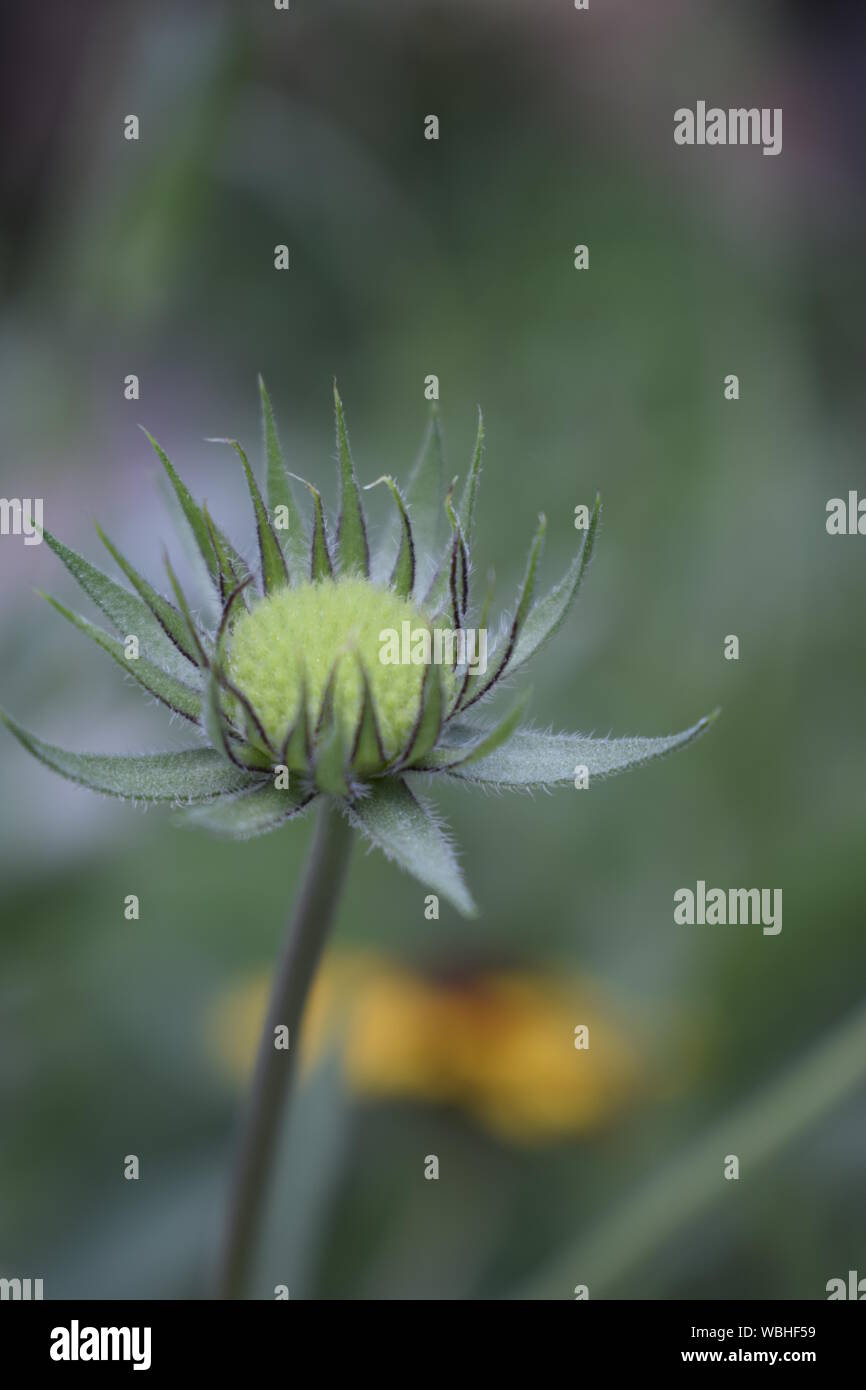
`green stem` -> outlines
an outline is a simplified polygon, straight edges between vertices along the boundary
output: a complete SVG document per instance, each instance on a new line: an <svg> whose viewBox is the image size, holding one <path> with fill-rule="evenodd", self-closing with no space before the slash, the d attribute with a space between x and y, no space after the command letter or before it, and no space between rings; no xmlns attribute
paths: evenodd
<svg viewBox="0 0 866 1390"><path fill-rule="evenodd" d="M348 863L353 834L346 819L328 798L321 805L312 849L300 895L292 919L261 1039L231 1187L226 1227L217 1273L217 1297L228 1299L243 1297L258 1236L280 1127L295 1070L301 1020L309 989L334 917ZM282 1024L289 1029L289 1049L275 1048L275 1029Z"/></svg>
<svg viewBox="0 0 866 1390"><path fill-rule="evenodd" d="M605 1293L685 1223L721 1199L727 1186L721 1173L725 1154L737 1154L743 1172L753 1175L760 1165L814 1124L866 1080L866 1008L862 1008L815 1047L784 1076L744 1104L631 1195L590 1237L558 1257L550 1267L534 1277L516 1296L522 1299L569 1299L576 1284L586 1284L591 1298Z"/></svg>

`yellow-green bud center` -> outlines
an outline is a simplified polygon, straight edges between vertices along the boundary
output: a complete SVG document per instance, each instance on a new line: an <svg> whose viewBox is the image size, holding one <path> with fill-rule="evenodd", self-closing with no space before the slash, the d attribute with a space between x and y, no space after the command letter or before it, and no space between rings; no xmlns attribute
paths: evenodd
<svg viewBox="0 0 866 1390"><path fill-rule="evenodd" d="M302 687L306 689L310 730L317 727L329 678L336 667L333 710L347 751L351 749L361 714L363 699L362 665L368 679L386 763L404 749L419 716L425 666L411 663L383 664L383 632L401 633L406 622L412 631L431 630L428 620L411 602L360 577L348 576L280 590L241 614L231 635L227 669L232 682L251 704L272 746L279 750L299 718ZM442 669L446 692L452 691L454 678L449 666ZM358 771L375 771L370 765Z"/></svg>

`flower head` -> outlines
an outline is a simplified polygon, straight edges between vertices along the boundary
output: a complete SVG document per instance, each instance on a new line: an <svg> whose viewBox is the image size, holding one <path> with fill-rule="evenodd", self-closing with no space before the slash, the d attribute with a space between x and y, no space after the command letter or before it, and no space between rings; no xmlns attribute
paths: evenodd
<svg viewBox="0 0 866 1390"><path fill-rule="evenodd" d="M484 441L481 414L471 463L459 496L444 484L440 430L435 416L404 493L390 475L379 479L394 497L394 531L371 562L366 521L339 394L334 392L340 498L336 526L329 526L321 496L308 482L313 514L308 525L282 456L268 394L260 380L267 467L266 501L241 445L230 439L249 486L259 544L255 564L240 554L203 506L197 505L160 446L149 436L194 538L219 607L213 626L196 617L166 555L171 599L153 588L100 530L99 536L132 587L124 588L46 531L44 538L119 634L111 634L50 598L52 605L127 670L152 695L197 729L197 744L178 753L125 756L75 754L41 741L4 714L4 722L28 750L56 771L99 792L137 800L181 804L188 819L239 839L269 831L303 814L319 797L335 798L352 824L385 853L466 914L475 911L449 839L414 787L420 774L445 776L491 789L527 789L571 783L579 766L593 779L635 766L690 742L708 726L708 718L672 737L604 739L546 732L519 725L525 699L496 721L485 720L478 710L504 679L518 672L560 626L574 601L593 552L601 508L597 500L577 553L562 580L536 601L535 582L547 522L540 516L513 610L487 645L488 595L478 615L470 598L471 548Z"/></svg>

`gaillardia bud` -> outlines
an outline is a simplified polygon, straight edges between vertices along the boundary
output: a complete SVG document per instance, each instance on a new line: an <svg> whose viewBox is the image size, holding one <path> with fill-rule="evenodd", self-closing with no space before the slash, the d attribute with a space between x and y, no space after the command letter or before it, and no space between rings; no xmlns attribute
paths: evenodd
<svg viewBox="0 0 866 1390"><path fill-rule="evenodd" d="M426 695L430 703L446 707L455 692L452 668L411 662L385 665L383 643L390 632L402 632L406 623L413 636L433 630L412 602L356 574L282 589L241 614L231 634L226 663L228 678L258 717L248 730L250 740L266 753L271 749L283 750L285 765L295 772L315 774L317 735L331 719L346 755L346 768L356 777L375 775L397 760L419 761L432 751L438 731L431 726L426 739L417 739ZM267 744L259 740L257 723L266 736Z"/></svg>
<svg viewBox="0 0 866 1390"><path fill-rule="evenodd" d="M195 728L200 741L182 752L122 757L73 753L43 742L4 715L8 727L32 754L68 778L109 795L182 804L187 819L238 839L262 833L302 814L317 797L333 798L355 829L467 915L475 911L449 839L414 787L420 775L438 774L494 789L581 785L660 756L691 741L707 727L708 718L671 737L600 739L518 727L525 699L497 721L486 722L475 709L521 668L563 623L593 554L601 507L597 498L577 553L560 582L536 602L534 585L547 522L540 517L513 610L488 646L487 598L477 618L470 599L470 555L484 438L480 412L475 447L459 500L445 488L440 429L435 415L404 494L391 477L382 477L395 502L394 527L371 566L366 522L339 395L334 389L340 496L333 536L319 492L308 483L313 513L308 525L285 466L267 393L260 382L266 453L266 501L241 446L232 440L249 486L258 537L258 564L250 565L207 512L196 503L159 445L151 439L195 540L221 611L212 627L196 618L166 558L173 601L150 586L100 530L99 535L132 587L124 588L44 530L45 539L119 635L113 635L51 599L52 604L160 701Z"/></svg>

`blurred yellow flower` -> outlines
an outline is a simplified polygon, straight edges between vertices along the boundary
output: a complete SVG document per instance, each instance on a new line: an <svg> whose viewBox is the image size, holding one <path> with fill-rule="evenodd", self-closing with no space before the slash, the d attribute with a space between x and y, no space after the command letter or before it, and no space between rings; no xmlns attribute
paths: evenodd
<svg viewBox="0 0 866 1390"><path fill-rule="evenodd" d="M314 986L302 1036L303 1067L312 1067L330 1042L339 1037L347 1086L360 1097L449 1104L461 1107L497 1135L516 1142L537 1143L598 1129L635 1096L642 1073L636 1042L626 1035L612 1008L584 978L569 979L526 969L495 969L443 979L419 972L372 953L330 952ZM270 977L262 973L219 997L208 1020L208 1044L224 1072L239 1083L248 1079L269 996ZM576 1029L587 1029L589 1047L577 1047Z"/></svg>

